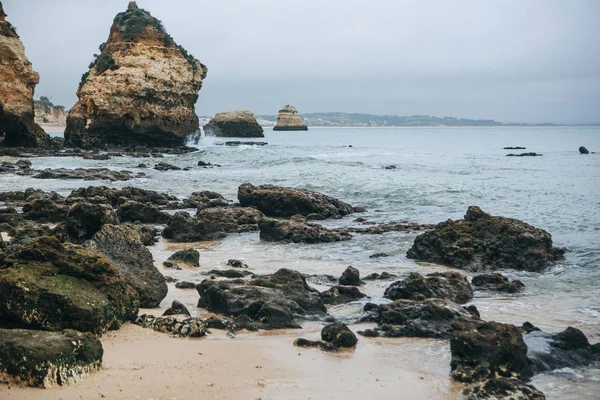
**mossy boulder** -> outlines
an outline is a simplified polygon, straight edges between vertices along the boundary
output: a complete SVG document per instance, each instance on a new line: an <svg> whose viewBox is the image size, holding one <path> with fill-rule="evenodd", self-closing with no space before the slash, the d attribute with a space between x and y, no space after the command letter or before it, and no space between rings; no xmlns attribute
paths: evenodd
<svg viewBox="0 0 600 400"><path fill-rule="evenodd" d="M181 250L176 252L168 258L168 262L169 261L176 263L181 263L189 265L195 267L199 267L200 253L196 250L191 248L189 249Z"/></svg>
<svg viewBox="0 0 600 400"><path fill-rule="evenodd" d="M54 386L74 383L100 368L103 355L102 345L97 337L90 333L83 333L72 330L58 332L16 329L0 329L0 374L4 374L15 381L29 386L50 388Z"/></svg>
<svg viewBox="0 0 600 400"><path fill-rule="evenodd" d="M418 260L439 263L473 271L507 268L538 272L550 263L562 259L564 254L564 250L553 247L551 235L547 232L516 219L494 216L484 212L479 207L471 206L468 210L463 220L453 221L449 220L436 225L434 229L417 237L406 256Z"/></svg>
<svg viewBox="0 0 600 400"><path fill-rule="evenodd" d="M69 236L75 241L81 241L91 239L94 234L101 229L104 224L118 224L117 216L111 206L104 204L76 203L71 206L68 212L65 225Z"/></svg>
<svg viewBox="0 0 600 400"><path fill-rule="evenodd" d="M465 304L473 298L473 291L471 286L466 277L458 272L449 271L428 274L424 277L418 273L411 273L406 279L392 283L384 292L384 297L393 300L403 299L420 300L427 298L436 298L447 299L459 304Z"/></svg>
<svg viewBox="0 0 600 400"><path fill-rule="evenodd" d="M102 255L78 245L62 244L54 236L43 236L24 246L12 246L6 253L6 258L0 266L0 326L50 330L74 329L99 334L109 329L118 329L123 322L132 318L137 314L139 299L134 290L127 285L124 279L112 262Z"/></svg>
<svg viewBox="0 0 600 400"><path fill-rule="evenodd" d="M106 224L96 233L90 241L86 242L87 247L102 254L112 261L114 265L124 278L126 283L137 291L140 301L140 307L149 308L158 306L167 295L168 289L165 278L156 267L151 253L143 244L137 231L132 226Z"/></svg>

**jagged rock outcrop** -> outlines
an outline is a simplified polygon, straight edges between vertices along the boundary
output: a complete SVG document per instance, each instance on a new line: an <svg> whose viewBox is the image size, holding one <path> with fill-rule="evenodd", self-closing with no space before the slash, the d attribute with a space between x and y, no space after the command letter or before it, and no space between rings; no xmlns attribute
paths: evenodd
<svg viewBox="0 0 600 400"><path fill-rule="evenodd" d="M130 2L128 9L115 17L107 42L100 46L100 53L90 65L90 70L83 75L77 94L79 100L68 113L65 135L66 144L79 147L89 148L107 144L122 146L131 144L149 146L180 146L184 144L185 137L197 131L199 124L194 108L202 82L207 73L207 68L173 40L166 32L161 22L145 10L138 8L135 2Z"/></svg>
<svg viewBox="0 0 600 400"><path fill-rule="evenodd" d="M32 66L26 56L24 47L14 27L8 22L2 5L0 2L0 138L4 136L2 146L41 147L50 145L50 138L39 125L34 122L34 103L33 98L35 85L39 83L39 74L33 71Z"/></svg>
<svg viewBox="0 0 600 400"><path fill-rule="evenodd" d="M307 126L306 126L298 112L296 108L288 104L286 105L279 111L277 119L277 123L273 130L276 131L295 131L308 130Z"/></svg>
<svg viewBox="0 0 600 400"><path fill-rule="evenodd" d="M538 272L553 261L562 260L564 253L563 249L553 247L552 236L547 232L516 219L494 216L484 212L479 207L470 206L463 220L454 221L450 220L437 224L434 229L415 238L414 244L407 253L407 257L419 260L446 264L454 267L475 271L505 268Z"/></svg>
<svg viewBox="0 0 600 400"><path fill-rule="evenodd" d="M61 105L54 105L47 96L41 96L39 100L34 101L35 122L40 125L59 126L64 126L66 123L66 116L65 107Z"/></svg>
<svg viewBox="0 0 600 400"><path fill-rule="evenodd" d="M202 128L207 136L228 137L264 137L263 129L258 123L253 113L248 110L233 110L214 114L216 115Z"/></svg>

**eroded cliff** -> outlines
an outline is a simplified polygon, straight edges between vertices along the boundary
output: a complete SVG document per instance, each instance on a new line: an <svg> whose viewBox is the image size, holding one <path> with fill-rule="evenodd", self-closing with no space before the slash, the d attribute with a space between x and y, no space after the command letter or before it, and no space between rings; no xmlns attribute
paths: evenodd
<svg viewBox="0 0 600 400"><path fill-rule="evenodd" d="M303 121L296 108L290 105L285 105L279 112L277 119L277 123L273 130L278 131L293 131L306 130L308 129L306 125Z"/></svg>
<svg viewBox="0 0 600 400"><path fill-rule="evenodd" d="M49 145L50 139L40 126L34 122L34 103L33 98L35 85L39 82L39 74L33 71L32 66L25 54L25 49L14 27L8 22L1 2L0 5L0 139L3 135L2 146L40 147Z"/></svg>
<svg viewBox="0 0 600 400"><path fill-rule="evenodd" d="M87 148L108 145L124 146L129 145L162 146L176 146L183 145L185 137L199 129L198 119L193 108L208 69L174 41L164 28L162 23L145 10L138 8L135 2L130 2L127 11L117 14L111 27L108 41L100 46L100 53L90 65L89 71L83 75L77 94L79 100L68 113L65 140L68 145Z"/></svg>

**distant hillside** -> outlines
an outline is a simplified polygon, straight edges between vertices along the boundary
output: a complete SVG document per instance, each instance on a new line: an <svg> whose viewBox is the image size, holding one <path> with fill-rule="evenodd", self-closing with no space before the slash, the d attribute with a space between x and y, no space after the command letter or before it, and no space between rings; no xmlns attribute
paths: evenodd
<svg viewBox="0 0 600 400"><path fill-rule="evenodd" d="M389 115L379 115L356 113L349 113L329 112L327 113L310 113L302 114L304 122L309 126L370 126L374 127L397 126L412 126L416 127L425 126L555 126L555 124L548 123L540 124L527 124L513 123L505 124L497 121L486 119L469 119L449 117L437 117L422 115L405 116ZM257 118L269 121L276 122L277 115L257 115Z"/></svg>
<svg viewBox="0 0 600 400"><path fill-rule="evenodd" d="M45 96L41 96L38 100L34 100L35 122L41 125L51 125L62 126L66 124L66 114L65 107L61 105L55 105L51 102L49 98Z"/></svg>

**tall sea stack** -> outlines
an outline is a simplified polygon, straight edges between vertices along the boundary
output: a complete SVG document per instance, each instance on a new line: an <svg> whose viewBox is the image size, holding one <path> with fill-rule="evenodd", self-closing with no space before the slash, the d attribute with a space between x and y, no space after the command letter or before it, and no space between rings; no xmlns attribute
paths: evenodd
<svg viewBox="0 0 600 400"><path fill-rule="evenodd" d="M1 1L0 4L0 137L4 136L2 146L42 147L50 144L50 138L39 125L34 122L34 102L33 98L35 85L39 82L39 74L33 71L31 64L25 55L25 49L14 27L8 22Z"/></svg>
<svg viewBox="0 0 600 400"><path fill-rule="evenodd" d="M304 123L296 108L290 105L285 105L279 112L277 119L277 123L273 130L276 131L299 131L308 129Z"/></svg>
<svg viewBox="0 0 600 400"><path fill-rule="evenodd" d="M161 22L145 10L138 8L135 2L130 2L127 11L117 14L111 27L108 40L100 46L100 53L90 65L90 70L83 75L77 93L79 100L68 113L65 140L67 145L88 148L107 145L122 146L134 145L155 146L179 146L184 144L185 137L197 131L200 126L194 108L202 82L207 73L207 68L173 40L165 30Z"/></svg>

